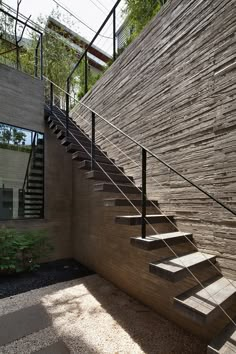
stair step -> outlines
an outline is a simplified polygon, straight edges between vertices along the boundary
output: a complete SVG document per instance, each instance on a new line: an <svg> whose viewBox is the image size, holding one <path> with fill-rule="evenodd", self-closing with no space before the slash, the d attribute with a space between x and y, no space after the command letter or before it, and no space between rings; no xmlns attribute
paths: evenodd
<svg viewBox="0 0 236 354"><path fill-rule="evenodd" d="M229 323L222 331L218 336L214 338L210 344L208 345L207 354L235 354L236 352L236 329L234 324L233 323ZM236 318L234 318L233 321L236 322Z"/></svg>
<svg viewBox="0 0 236 354"><path fill-rule="evenodd" d="M115 172L124 172L124 169L121 167L117 168L117 166L112 164L108 164L100 163L101 167L107 172L112 172L117 173ZM78 164L78 168L80 169L87 170L91 170L91 161L89 160L83 160ZM99 166L95 164L94 168L97 170L101 169L100 168ZM120 168L120 171L119 170Z"/></svg>
<svg viewBox="0 0 236 354"><path fill-rule="evenodd" d="M31 186L27 185L27 189L28 191L33 190L37 190L41 191L42 194L43 186L42 185L38 186L34 184L35 185L29 185Z"/></svg>
<svg viewBox="0 0 236 354"><path fill-rule="evenodd" d="M44 173L42 166L34 166L34 164L30 170L30 175L33 176L43 176L43 171Z"/></svg>
<svg viewBox="0 0 236 354"><path fill-rule="evenodd" d="M43 169L44 164L43 163L43 162L34 161L33 163L33 167L36 168L38 167L39 168Z"/></svg>
<svg viewBox="0 0 236 354"><path fill-rule="evenodd" d="M80 130L80 129L73 125L72 125L68 127L68 135L73 134L72 136L71 137L75 136L75 137L77 136L86 138L87 135L85 133L83 134ZM60 132L64 132L62 133L66 134L66 127L63 126L58 124L54 125L53 121L49 126L49 127L52 126L52 128L51 128L54 134L58 134Z"/></svg>
<svg viewBox="0 0 236 354"><path fill-rule="evenodd" d="M141 215L127 215L125 216L116 216L115 221L117 224L134 225L141 225L142 221L142 219ZM173 215L167 215L165 216L161 214L156 214L152 215L146 215L146 219L148 223L152 224L161 223L168 223L169 221L167 218L167 217L172 220L173 220Z"/></svg>
<svg viewBox="0 0 236 354"><path fill-rule="evenodd" d="M24 210L24 216L35 216L39 217L41 214L41 210Z"/></svg>
<svg viewBox="0 0 236 354"><path fill-rule="evenodd" d="M192 320L201 324L205 324L213 321L222 311L218 305L221 305L225 310L236 301L236 281L232 281L232 285L228 279L222 277L215 280L209 281L204 284L205 289L202 289L202 287L198 286L174 298L174 304L176 308L188 317L190 317Z"/></svg>
<svg viewBox="0 0 236 354"><path fill-rule="evenodd" d="M43 202L43 200L41 199L37 200L39 199L34 200L30 199L28 199L24 201L24 205L27 206L33 206L31 207L38 206L42 206Z"/></svg>
<svg viewBox="0 0 236 354"><path fill-rule="evenodd" d="M34 205L28 204L26 205L25 203L24 208L25 212L30 210L30 211L34 210L32 211L41 211L42 207L42 205Z"/></svg>
<svg viewBox="0 0 236 354"><path fill-rule="evenodd" d="M33 183L39 184L43 184L43 180L44 179L40 178L35 177L34 179L30 173L30 178L28 179L28 183L32 183L35 184Z"/></svg>
<svg viewBox="0 0 236 354"><path fill-rule="evenodd" d="M33 191L31 192L32 191L29 191L25 192L25 197L30 196L34 195L32 196L36 197L38 196L43 197L43 195L42 191L40 192Z"/></svg>
<svg viewBox="0 0 236 354"><path fill-rule="evenodd" d="M75 148L75 150L73 151L69 151L67 152L72 152L76 151L78 148L78 146L81 147L77 141L72 137L66 137L62 139L61 140L61 145L66 146L68 146L72 144L76 146L71 146L71 148ZM78 136L77 138L80 143L84 146L90 146L91 148L91 141L87 138Z"/></svg>
<svg viewBox="0 0 236 354"><path fill-rule="evenodd" d="M86 155L91 154L91 144L89 145L82 144L82 146L78 144L70 144L66 149L67 152L70 153L82 152L88 154ZM101 156L106 158L107 154L105 151L100 151L100 150L96 148L95 151L95 155L97 156Z"/></svg>
<svg viewBox="0 0 236 354"><path fill-rule="evenodd" d="M214 264L216 260L216 256L205 253L197 252L193 252L195 253L188 254L184 256L176 258L171 258L163 262L154 262L149 264L149 271L152 273L164 278L169 281L174 282L179 281L188 275L189 273L187 268L189 268L191 271L197 267L205 266L209 264L208 259Z"/></svg>
<svg viewBox="0 0 236 354"><path fill-rule="evenodd" d="M25 198L24 196L25 200L24 203L33 202L39 202L37 201L43 202L43 196L42 194L38 195L33 194L35 193L31 194L27 194L27 191L25 194Z"/></svg>
<svg viewBox="0 0 236 354"><path fill-rule="evenodd" d="M142 205L142 201L140 197L140 199L132 199L130 204L130 202L127 199L123 198L112 198L108 199L105 199L104 202L104 206L111 207L115 207L115 206L119 207L126 206L131 206L131 204L132 202L132 204L136 206L140 206ZM146 202L146 206L149 207L156 205L158 205L158 202L155 200L149 200Z"/></svg>
<svg viewBox="0 0 236 354"><path fill-rule="evenodd" d="M24 218L33 219L38 219L42 218L41 214L31 214L33 215L29 214L24 214Z"/></svg>
<svg viewBox="0 0 236 354"><path fill-rule="evenodd" d="M118 184L116 185L120 188L118 189L113 183L104 182L106 183L98 183L94 185L94 191L100 192L98 191L107 192L120 193L119 189L124 193L129 194L136 194L140 195L141 193L138 189L138 188L132 185L122 184Z"/></svg>
<svg viewBox="0 0 236 354"><path fill-rule="evenodd" d="M79 151L72 153L72 159L75 160L80 160L78 161L86 160L90 157L88 153L80 151ZM108 163L112 164L112 161L114 164L114 160L110 159L110 160L106 157L105 156L97 155L97 151L95 154L96 161L99 163Z"/></svg>
<svg viewBox="0 0 236 354"><path fill-rule="evenodd" d="M149 236L146 236L146 238L138 237L131 237L130 242L132 246L146 250L152 250L161 248L166 247L165 241L168 245L174 245L179 244L184 242L188 242L188 240L192 240L192 234L190 233L178 232L170 232L172 233L167 233Z"/></svg>
<svg viewBox="0 0 236 354"><path fill-rule="evenodd" d="M124 183L128 183L132 184L133 179L134 178L130 176L126 176L120 173L108 173L108 177L103 171L93 171L95 170L86 173L86 178L91 179L107 181L110 181L110 179L116 182ZM128 180L130 179L131 181Z"/></svg>
<svg viewBox="0 0 236 354"><path fill-rule="evenodd" d="M39 162L43 163L44 159L43 157L38 157L36 156L32 159L34 159L34 162Z"/></svg>

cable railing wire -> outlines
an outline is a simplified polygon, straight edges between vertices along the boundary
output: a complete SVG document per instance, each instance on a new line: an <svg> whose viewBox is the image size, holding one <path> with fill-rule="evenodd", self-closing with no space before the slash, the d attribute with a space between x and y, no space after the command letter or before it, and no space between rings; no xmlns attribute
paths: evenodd
<svg viewBox="0 0 236 354"><path fill-rule="evenodd" d="M131 184L138 189L141 194L141 188L137 187L133 180L130 179L119 166L116 165L114 161L105 154L103 150L99 147L98 148L103 154L119 171ZM175 229L179 231L179 230L174 222L164 213L163 212L152 200L147 199L157 211L165 217ZM206 256L203 252L199 251L203 256L208 263L215 268L217 272L221 275L221 273L218 267L209 259ZM198 251L198 249L196 245L184 234L184 238ZM110 143L111 141L106 137L97 129L97 132L99 132L103 139L108 140ZM142 170L138 164L137 163L137 162L131 159L132 163L133 162ZM71 121L72 124L78 129L78 128L75 122ZM227 281L236 288L234 285L234 283L229 280ZM161 183L155 179L156 182L163 187ZM80 117L88 123L88 122L85 118L80 116ZM60 110L63 115L65 113ZM117 149L117 147L113 142L113 144ZM157 234L159 233L155 230ZM126 155L129 159L128 155ZM56 107L59 109L61 108Z"/></svg>
<svg viewBox="0 0 236 354"><path fill-rule="evenodd" d="M215 304L220 308L225 315L236 328L236 323L232 318L218 302L208 291L204 286L200 280L194 274L182 261L178 255L172 248L164 239L159 239L163 241L166 246L172 253L175 257L179 259L181 264L189 273L195 280L204 291L206 292L210 299L212 299ZM132 202L129 198L116 183L104 169L98 161L96 161L96 163L109 180L112 182L119 191L127 200L139 214L141 216L141 212L139 210ZM92 160L92 155L79 141L72 132L70 132L71 136L76 140L86 153ZM157 230L153 227L153 225L149 223L148 219L146 219L146 221L150 228L157 234ZM52 112L55 117L59 120L64 127L65 129L65 125L54 112ZM88 136L83 132L81 131L83 135Z"/></svg>

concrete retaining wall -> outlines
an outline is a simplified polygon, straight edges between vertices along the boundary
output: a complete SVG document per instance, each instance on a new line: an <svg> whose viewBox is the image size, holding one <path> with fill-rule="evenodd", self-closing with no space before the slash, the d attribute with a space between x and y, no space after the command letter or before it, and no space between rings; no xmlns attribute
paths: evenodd
<svg viewBox="0 0 236 354"><path fill-rule="evenodd" d="M236 209L236 94L236 24L235 20L236 12L235 0L172 0L167 3L156 17L141 34L124 52L84 98L83 102L159 156L184 175L230 207ZM159 200L163 212L174 212L180 230L193 232L195 241L200 249L209 251L218 255L221 266L227 276L236 276L236 220L231 214L195 189L153 158L148 157L148 193ZM99 143L117 163L125 167L127 173L134 176L137 184L140 184L141 171L134 163L141 163L141 151L132 143L98 118L96 127L106 137L98 138ZM90 128L81 117L91 122L91 113L79 104L74 110L74 116L82 127L90 133ZM109 138L117 147L113 145L105 138Z"/></svg>

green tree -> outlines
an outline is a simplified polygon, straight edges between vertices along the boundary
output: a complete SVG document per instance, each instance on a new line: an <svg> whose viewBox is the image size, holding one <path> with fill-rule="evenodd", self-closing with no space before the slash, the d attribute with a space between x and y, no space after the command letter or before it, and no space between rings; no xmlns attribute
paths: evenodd
<svg viewBox="0 0 236 354"><path fill-rule="evenodd" d="M17 145L24 144L26 140L26 135L23 131L16 128L13 128L12 133L12 140L14 145Z"/></svg>
<svg viewBox="0 0 236 354"><path fill-rule="evenodd" d="M132 28L132 32L131 36L128 40L128 43L132 41L142 30L151 19L159 12L160 8L164 5L167 0L144 0L146 1L140 0L125 0L126 2L126 11L125 11L128 17L128 25Z"/></svg>

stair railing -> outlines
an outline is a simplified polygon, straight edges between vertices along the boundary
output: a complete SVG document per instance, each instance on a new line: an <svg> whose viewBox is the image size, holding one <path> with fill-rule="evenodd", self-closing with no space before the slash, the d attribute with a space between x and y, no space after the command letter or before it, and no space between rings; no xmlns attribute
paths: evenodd
<svg viewBox="0 0 236 354"><path fill-rule="evenodd" d="M35 131L31 146L31 149L29 157L26 171L24 180L22 190L25 191L25 188L27 184L29 176L29 172L32 159L34 150L36 145L36 138L37 134Z"/></svg>
<svg viewBox="0 0 236 354"><path fill-rule="evenodd" d="M226 311L221 305L218 301L216 297L211 294L204 285L197 277L188 266L186 266L182 260L180 263L188 272L196 282L208 295L211 300L218 305L221 310L234 326L236 326L235 320ZM139 210L130 199L125 192L122 191L122 190L112 178L104 169L98 161L96 164L106 176L110 181L118 190L135 210L140 216L141 214ZM65 125L60 117L61 115L65 116L65 113L61 109L57 107L57 111L55 114L55 110L52 111L52 115L57 118L57 119L62 125L65 129ZM165 245L174 256L176 258L180 258L176 252L166 240L161 239ZM75 139L79 146L81 146L86 153L91 157L91 153L88 151L74 134L73 132L70 132L71 136ZM221 275L221 273L218 267L200 251L204 257L207 262ZM154 226L146 218L146 222L149 226L154 232L158 240L158 232ZM186 240L191 243L192 246L198 250L197 246L185 235ZM227 279L229 284L236 288L232 280ZM110 142L112 142L108 138L104 137L104 135L100 132L101 136ZM132 181L126 176L127 179L135 186L134 180ZM107 157L114 166L115 164L113 160L108 157ZM167 216L163 214L172 224L172 225L176 227ZM120 172L125 176L125 173L117 166ZM152 203L160 212L161 210L156 206L158 205ZM84 136L86 137L86 132L81 131ZM71 121L78 129L78 127L75 122ZM83 118L86 122L88 121L84 118ZM57 115L59 111L60 115ZM136 188L141 191L138 187ZM114 143L113 145L117 147ZM100 148L98 149L102 152Z"/></svg>
<svg viewBox="0 0 236 354"><path fill-rule="evenodd" d="M1 13L6 16L4 17L9 17L13 20L19 22L23 27L31 30L37 34L38 35L38 39L34 51L34 75L37 79L38 76L42 81L43 79L43 33L36 28L30 25L27 20L24 21L19 18L19 15L18 17L9 12L9 11L15 12L16 11L9 6L4 3L0 4L10 11L4 10L1 6L0 9L0 13ZM19 70L19 57L17 56L16 68ZM0 55L6 54L7 52L3 53L0 53ZM17 48L13 49L17 51Z"/></svg>
<svg viewBox="0 0 236 354"><path fill-rule="evenodd" d="M131 141L137 146L140 147L142 155L142 190L141 194L142 202L142 212L141 216L142 220L141 225L141 234L142 238L146 238L146 223L147 225L146 216L147 192L147 155L151 156L161 163L192 186L222 207L236 217L236 212L228 206L219 200L209 193L178 171L173 167L149 149L143 145L116 126L94 110L88 106L84 103L73 97L67 92L55 84L50 80L45 77L45 78L50 84L50 106L52 110L53 104L53 87L55 86L65 94L75 100L76 102L84 107L91 112L91 153L91 170L96 162L95 150L96 140L96 124L95 126L96 117L98 117L104 121L107 124L113 128ZM68 129L68 119L66 115L66 129Z"/></svg>

